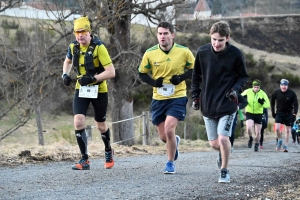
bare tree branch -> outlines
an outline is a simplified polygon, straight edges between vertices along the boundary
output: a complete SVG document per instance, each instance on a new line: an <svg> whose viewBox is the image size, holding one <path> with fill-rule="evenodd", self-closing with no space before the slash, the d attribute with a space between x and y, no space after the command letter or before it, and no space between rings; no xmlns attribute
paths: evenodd
<svg viewBox="0 0 300 200"><path fill-rule="evenodd" d="M19 4L22 2L23 2L23 0L19 0L13 1L14 0L10 0L6 3L7 5L0 9L0 12L6 11L5 10L13 7L14 5Z"/></svg>

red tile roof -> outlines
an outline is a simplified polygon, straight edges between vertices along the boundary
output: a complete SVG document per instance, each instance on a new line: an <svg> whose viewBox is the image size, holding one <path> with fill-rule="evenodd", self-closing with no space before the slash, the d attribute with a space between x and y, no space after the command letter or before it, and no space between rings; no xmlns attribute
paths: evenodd
<svg viewBox="0 0 300 200"><path fill-rule="evenodd" d="M206 11L210 10L210 9L207 2L205 1L207 0L199 0L195 8L195 11L199 11L198 12L202 11Z"/></svg>

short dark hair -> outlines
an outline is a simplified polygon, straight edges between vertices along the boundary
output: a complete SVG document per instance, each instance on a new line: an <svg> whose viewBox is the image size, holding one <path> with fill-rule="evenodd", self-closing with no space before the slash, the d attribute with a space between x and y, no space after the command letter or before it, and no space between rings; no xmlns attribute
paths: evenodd
<svg viewBox="0 0 300 200"><path fill-rule="evenodd" d="M222 36L223 37L224 36L228 37L230 34L230 29L229 24L225 21L220 21L215 23L214 23L211 28L210 30L210 34L219 33L221 37Z"/></svg>
<svg viewBox="0 0 300 200"><path fill-rule="evenodd" d="M169 30L173 35L174 31L174 27L171 23L164 21L162 22L160 22L157 27L157 29L160 27L164 28L169 29Z"/></svg>

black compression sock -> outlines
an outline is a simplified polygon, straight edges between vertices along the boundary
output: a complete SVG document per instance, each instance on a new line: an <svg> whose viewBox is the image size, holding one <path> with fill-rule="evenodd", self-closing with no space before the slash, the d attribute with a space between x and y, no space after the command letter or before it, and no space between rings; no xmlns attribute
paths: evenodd
<svg viewBox="0 0 300 200"><path fill-rule="evenodd" d="M101 132L102 139L104 143L105 147L105 151L109 151L111 150L110 141L110 129L108 128L106 132L102 133Z"/></svg>
<svg viewBox="0 0 300 200"><path fill-rule="evenodd" d="M80 129L82 130L75 130L75 133L78 145L79 145L80 151L83 157L83 158L88 159L87 146L87 139L85 131L85 129Z"/></svg>

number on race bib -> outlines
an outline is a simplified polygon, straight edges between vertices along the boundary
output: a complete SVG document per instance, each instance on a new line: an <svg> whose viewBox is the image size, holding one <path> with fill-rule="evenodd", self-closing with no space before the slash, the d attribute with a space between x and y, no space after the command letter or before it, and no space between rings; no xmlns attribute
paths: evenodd
<svg viewBox="0 0 300 200"><path fill-rule="evenodd" d="M163 87L161 87L157 89L157 93L163 96L170 96L174 94L175 92L175 85L171 84L163 84Z"/></svg>
<svg viewBox="0 0 300 200"><path fill-rule="evenodd" d="M97 98L98 96L98 87L100 86L96 85L91 85L93 86L80 86L79 93L79 97L86 98Z"/></svg>

